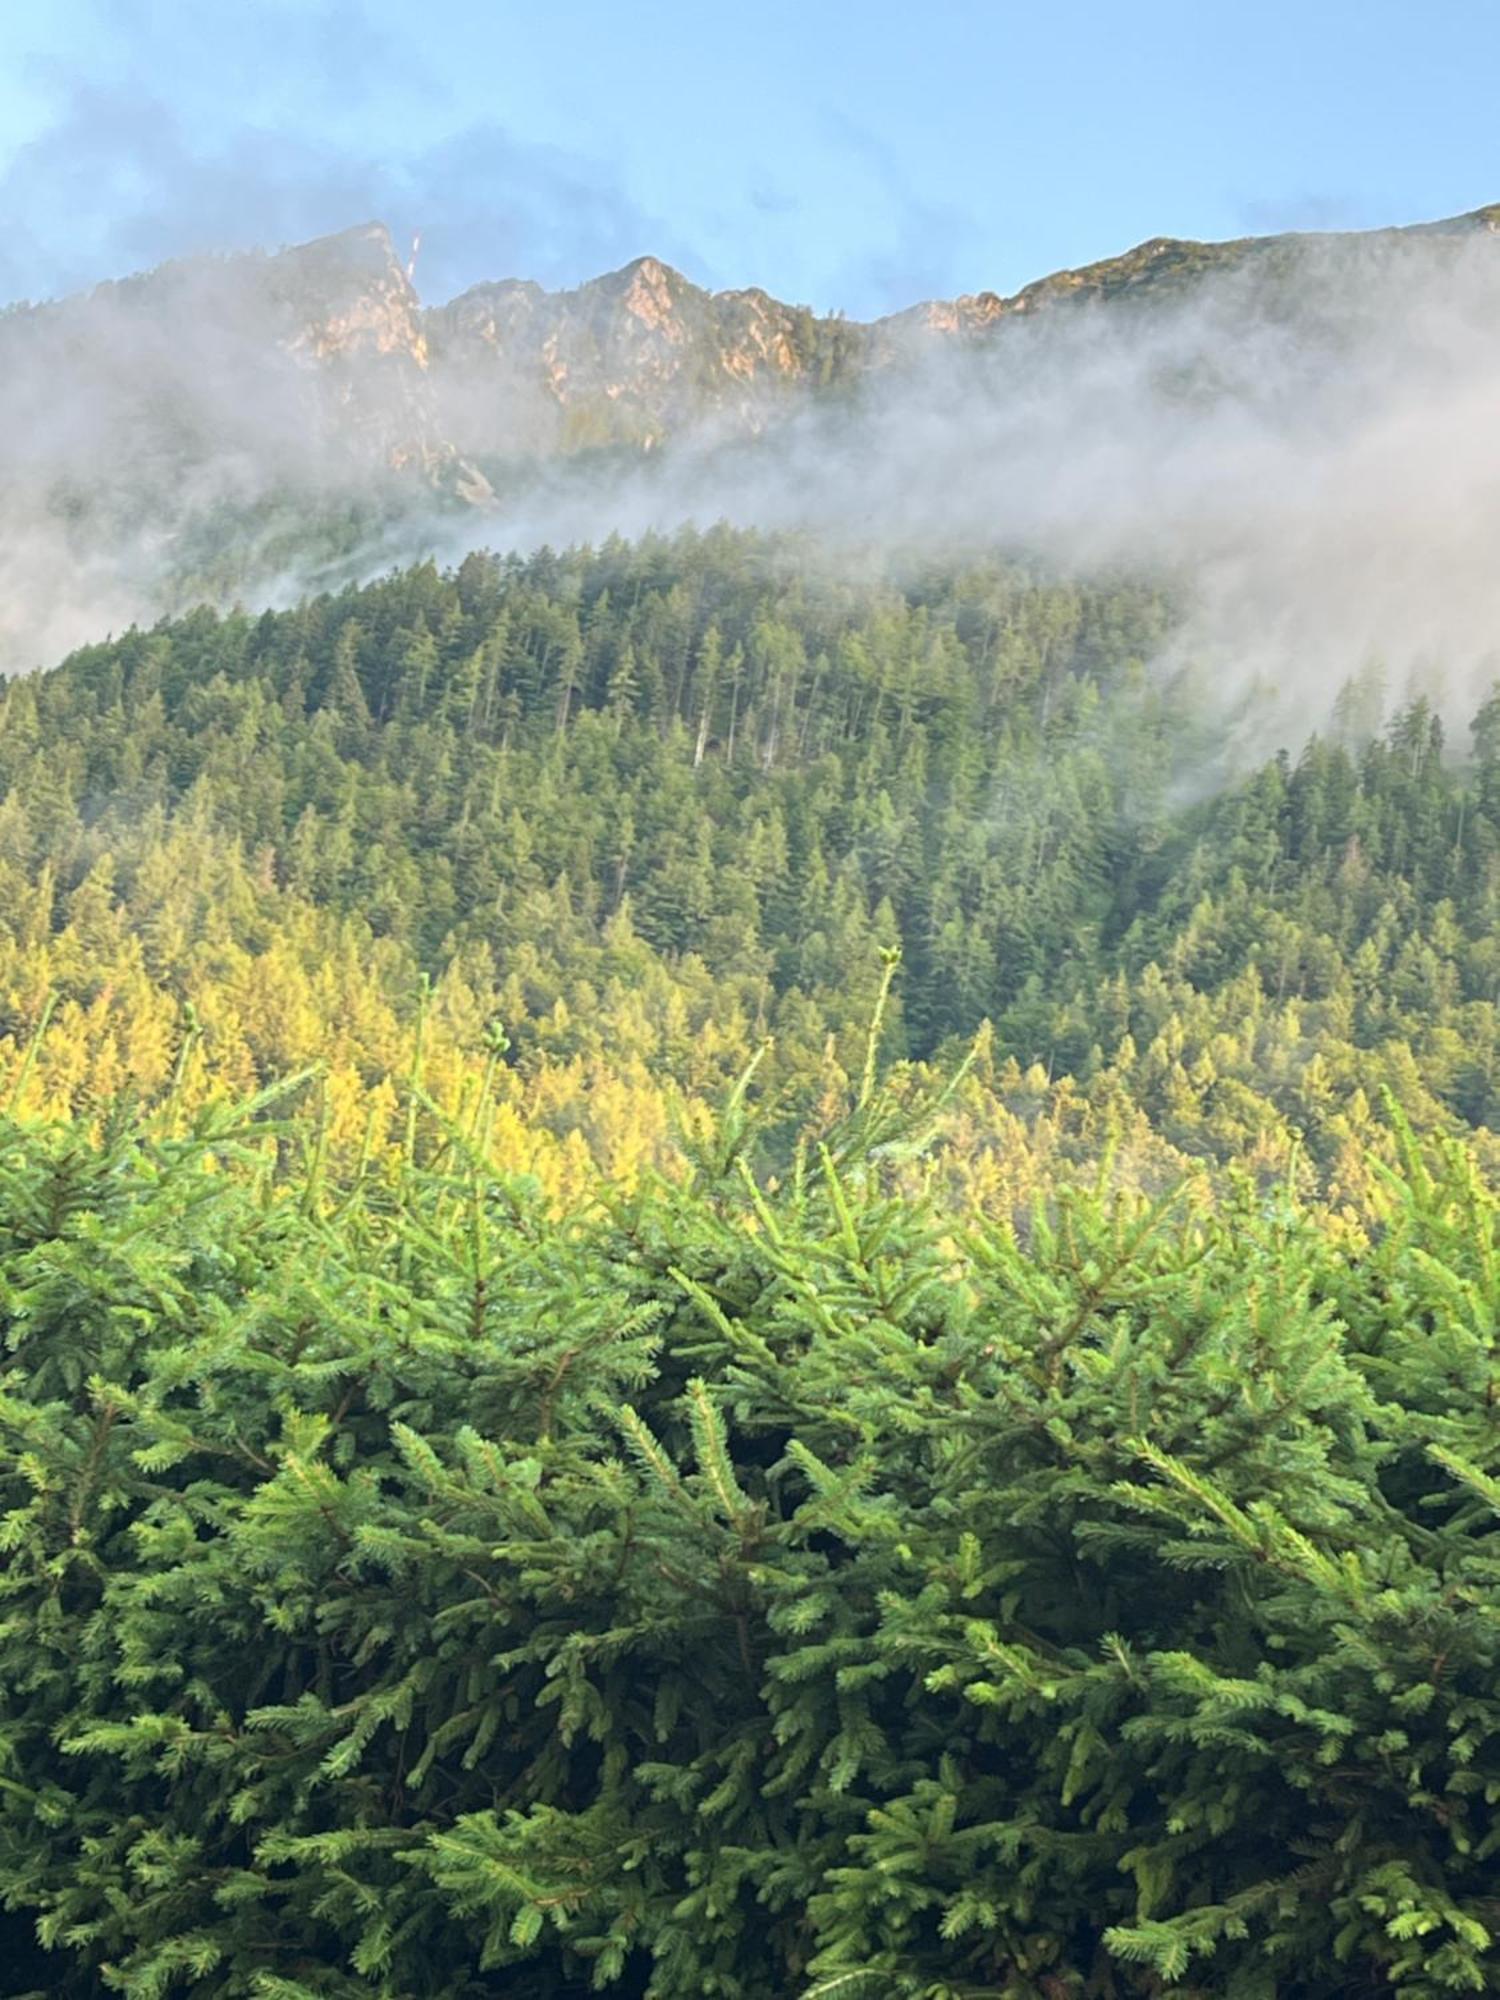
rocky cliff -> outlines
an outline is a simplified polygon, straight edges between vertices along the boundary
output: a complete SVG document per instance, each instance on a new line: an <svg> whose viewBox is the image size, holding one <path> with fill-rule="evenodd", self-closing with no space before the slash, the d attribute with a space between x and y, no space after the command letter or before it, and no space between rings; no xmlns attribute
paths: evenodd
<svg viewBox="0 0 1500 2000"><path fill-rule="evenodd" d="M994 342L1013 323L1053 312L1171 298L1215 275L1249 275L1264 295L1295 284L1312 243L1356 261L1386 254L1392 244L1454 245L1500 227L1500 207L1442 223L1333 239L1272 237L1209 245L1157 238L1117 258L1043 278L1010 298L988 292L922 303L871 324L818 315L754 289L707 292L651 256L567 291L512 278L479 285L446 304L424 309L384 227L374 223L277 253L187 260L58 303L0 314L0 411L9 484L83 499L119 488L219 494L344 478L351 467L410 476L473 503L489 494L479 465L618 445L653 450L690 426L713 425L731 436L765 429L800 394L834 393L942 344Z"/></svg>
<svg viewBox="0 0 1500 2000"><path fill-rule="evenodd" d="M1500 207L1445 222L1349 236L1249 238L1215 245L1156 238L1117 258L1047 277L1007 298L991 291L923 303L869 324L815 313L752 288L710 293L651 256L566 291L511 277L479 285L447 303L425 308L384 227L372 223L278 253L188 259L55 303L0 311L0 668L35 661L108 626L198 599L319 587L434 545L433 508L486 509L500 496L519 508L496 522L504 536L557 465L602 451L633 466L690 435L696 447L763 437L810 404L878 416L886 384L935 355L960 355L1001 372L944 376L947 402L1003 379L1046 328L1202 298L1171 364L1194 393L1257 393L1258 348L1240 338L1249 320L1293 328L1295 349L1336 381L1341 339L1391 325L1415 296L1442 299L1454 260L1490 255ZM1068 345L1046 351L1070 366Z"/></svg>

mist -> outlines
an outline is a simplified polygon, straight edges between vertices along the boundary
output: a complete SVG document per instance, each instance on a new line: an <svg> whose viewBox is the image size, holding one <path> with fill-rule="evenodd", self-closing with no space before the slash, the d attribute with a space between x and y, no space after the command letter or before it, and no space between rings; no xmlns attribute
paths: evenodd
<svg viewBox="0 0 1500 2000"><path fill-rule="evenodd" d="M202 596L269 604L430 554L448 562L477 547L528 549L726 520L896 562L1010 551L1070 575L1147 572L1173 584L1183 615L1155 672L1191 677L1249 715L1257 741L1294 740L1323 725L1340 686L1378 662L1394 699L1422 690L1461 728L1494 675L1500 625L1500 243L1484 226L1252 243L1206 275L1179 278L1170 260L1108 299L1086 290L1009 314L970 339L937 333L920 313L856 331L861 366L832 393L770 385L697 414L651 449L505 458L496 441L531 445L558 432L557 395L525 357L449 371L439 395L425 317L378 230L279 257L195 261L55 307L0 318L4 499L0 503L0 630L9 671L47 663L68 647Z"/></svg>
<svg viewBox="0 0 1500 2000"><path fill-rule="evenodd" d="M523 547L711 521L795 531L850 547L960 560L1003 549L1079 576L1122 570L1155 574L1174 585L1184 614L1158 673L1187 674L1234 706L1251 702L1257 740L1292 742L1323 725L1343 683L1378 668L1394 701L1425 692L1457 727L1465 724L1495 675L1500 652L1500 243L1486 232L1463 236L1383 233L1371 238L1307 238L1205 281L1164 300L1063 306L1003 323L985 344L962 347L908 331L905 348L844 407L808 405L748 450L708 430L678 443L663 461L589 483L565 465L524 498L446 545L451 550L492 541Z"/></svg>

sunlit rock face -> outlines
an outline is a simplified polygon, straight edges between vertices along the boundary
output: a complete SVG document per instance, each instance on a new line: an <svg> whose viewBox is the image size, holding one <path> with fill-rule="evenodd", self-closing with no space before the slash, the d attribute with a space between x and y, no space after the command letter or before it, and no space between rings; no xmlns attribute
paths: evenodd
<svg viewBox="0 0 1500 2000"><path fill-rule="evenodd" d="M652 257L570 290L551 292L521 280L480 285L426 315L439 400L450 435L464 435L467 448L483 453L568 451L606 443L656 447L686 425L716 419L735 429L758 430L786 402L787 390L832 379L866 354L865 330L784 305L758 289L708 293Z"/></svg>
<svg viewBox="0 0 1500 2000"><path fill-rule="evenodd" d="M550 291L518 277L478 285L447 304L424 308L384 226L372 223L281 252L183 260L57 303L0 314L0 461L9 486L83 506L120 488L195 498L341 480L353 466L398 473L482 503L488 487L472 461L574 453L598 446L659 447L690 426L717 425L727 436L762 432L802 395L833 393L937 350L985 346L1015 324L1058 312L1170 302L1217 276L1252 283L1263 303L1284 292L1298 312L1319 310L1306 279L1310 245L1327 269L1351 275L1398 244L1431 253L1500 228L1500 207L1437 225L1344 238L1271 237L1208 245L1157 238L1113 260L1043 278L1008 299L989 291L921 303L870 324L815 314L754 289L707 292L652 256L568 290Z"/></svg>

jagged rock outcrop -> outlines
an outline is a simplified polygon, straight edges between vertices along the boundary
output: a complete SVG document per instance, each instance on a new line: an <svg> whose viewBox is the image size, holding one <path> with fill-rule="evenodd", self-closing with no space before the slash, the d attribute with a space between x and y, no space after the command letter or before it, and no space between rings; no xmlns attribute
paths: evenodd
<svg viewBox="0 0 1500 2000"><path fill-rule="evenodd" d="M58 303L0 313L0 433L8 488L77 510L124 492L135 509L150 495L165 508L345 480L352 469L407 478L474 503L490 497L481 466L610 446L654 449L690 427L710 426L731 437L765 430L802 394L839 391L941 345L993 342L1013 323L1064 309L1124 305L1178 296L1209 277L1249 276L1264 296L1295 294L1312 244L1324 270L1388 255L1392 243L1451 246L1500 229L1500 206L1444 222L1333 238L1270 237L1207 245L1158 237L1116 258L1044 278L1008 298L989 291L923 303L869 324L814 314L754 288L711 293L649 255L573 289L550 292L523 278L480 284L446 304L424 309L383 225L372 223L277 253L186 259Z"/></svg>
<svg viewBox="0 0 1500 2000"><path fill-rule="evenodd" d="M708 293L653 257L643 257L615 272L570 290L549 293L534 283L511 280L477 286L426 316L439 402L450 435L463 435L469 450L497 454L565 451L624 442L650 449L687 424L715 420L735 430L758 430L785 404L788 389L828 385L868 360L868 330L782 303L757 288Z"/></svg>

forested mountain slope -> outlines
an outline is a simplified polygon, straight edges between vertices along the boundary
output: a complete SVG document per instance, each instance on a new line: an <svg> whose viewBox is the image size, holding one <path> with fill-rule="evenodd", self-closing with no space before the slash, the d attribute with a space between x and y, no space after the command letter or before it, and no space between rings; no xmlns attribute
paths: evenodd
<svg viewBox="0 0 1500 2000"><path fill-rule="evenodd" d="M1173 616L1161 592L1122 580L1084 586L1006 564L850 577L773 541L721 532L519 560L472 557L451 575L426 566L280 614L191 617L82 651L54 673L10 684L0 722L0 986L6 1058L14 1073L52 996L56 1006L30 1055L20 1102L59 1116L178 1082L193 1103L321 1061L334 1148L392 1145L419 1014L429 1081L453 1102L484 1068L490 1022L504 1024L503 1088L516 1154L558 1188L672 1158L681 1124L772 1036L757 1088L785 1101L786 1131L857 1072L882 951L902 952L887 1051L942 1067L983 1031L955 1171L1009 1199L1033 1149L1078 1160L1116 1149L1120 1172L1153 1185L1192 1158L1282 1171L1302 1133L1303 1167L1357 1207L1387 1092L1423 1130L1474 1128L1487 1146L1500 1060L1500 724L1492 702L1455 746L1420 699L1390 719L1376 675L1351 680L1322 739L1197 797L1232 723L1188 684L1156 685L1143 671Z"/></svg>

